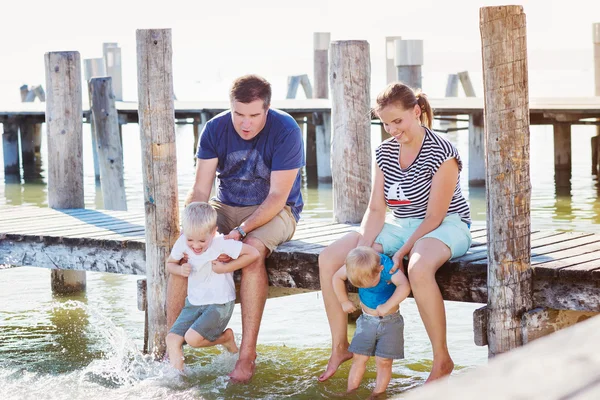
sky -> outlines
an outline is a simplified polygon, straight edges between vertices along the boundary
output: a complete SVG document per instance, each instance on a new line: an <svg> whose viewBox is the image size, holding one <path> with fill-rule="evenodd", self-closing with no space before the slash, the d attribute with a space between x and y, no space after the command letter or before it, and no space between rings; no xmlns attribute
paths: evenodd
<svg viewBox="0 0 600 400"><path fill-rule="evenodd" d="M366 40L370 43L372 98L385 84L385 36L401 36L405 39L424 39L423 87L431 97L443 97L448 74L468 69L477 93L482 93L479 7L504 4L498 1L392 0L365 1L343 0L304 0L300 1L270 0L243 1L239 0L206 1L106 0L96 3L67 0L31 0L24 2L11 2L10 7L3 7L0 37L4 38L0 60L0 101L20 101L18 87L22 84L44 84L44 52L74 50L81 52L81 59L102 57L102 42L118 42L122 50L124 100L137 99L136 66L136 29L171 28L173 41L173 68L175 92L180 100L225 100L232 78L248 73L257 73L266 77L273 85L275 98L285 97L287 75L307 73L312 78L313 32L331 32L332 40ZM592 24L600 21L600 0L530 0L511 3L523 5L527 18L530 89L531 96L593 96L593 57Z"/></svg>

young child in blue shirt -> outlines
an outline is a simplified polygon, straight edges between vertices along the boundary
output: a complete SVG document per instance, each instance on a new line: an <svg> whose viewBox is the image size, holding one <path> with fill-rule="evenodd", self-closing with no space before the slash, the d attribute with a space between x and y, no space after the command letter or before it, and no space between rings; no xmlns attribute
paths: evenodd
<svg viewBox="0 0 600 400"><path fill-rule="evenodd" d="M378 253L370 247L361 246L351 250L346 259L346 264L333 276L333 286L337 297L345 313L350 313L356 310L354 303L349 300L346 288L346 280L359 289L360 304L363 312L356 322L356 330L349 349L353 354L353 362L349 373L347 389L349 392L358 388L365 372L367 362L371 356L375 356L377 372L376 385L372 395L384 393L391 379L393 360L404 358L403 318L399 311L399 305L409 294L411 289L407 278L401 270L390 275L390 270L393 266L393 262L388 256Z"/></svg>

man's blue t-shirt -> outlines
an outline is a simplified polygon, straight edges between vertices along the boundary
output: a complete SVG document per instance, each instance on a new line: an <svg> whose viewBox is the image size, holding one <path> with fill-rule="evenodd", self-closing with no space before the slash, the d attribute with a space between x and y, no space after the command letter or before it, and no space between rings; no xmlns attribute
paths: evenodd
<svg viewBox="0 0 600 400"><path fill-rule="evenodd" d="M230 111L223 112L207 122L202 132L196 156L201 159L211 159L218 158L216 200L231 206L249 206L262 204L269 192L271 171L290 170L303 167L305 163L301 130L295 120L288 114L279 110L268 109L265 127L253 138L249 140L242 139L234 128ZM303 207L303 201L301 193L301 175L299 171L286 202L298 222Z"/></svg>
<svg viewBox="0 0 600 400"><path fill-rule="evenodd" d="M396 289L396 285L391 280L392 276L389 271L393 266L393 261L387 256L383 254L380 254L380 264L384 267L380 274L380 280L377 286L369 288L359 288L358 290L360 299L363 304L372 309L376 309L378 305L384 304L392 295ZM394 274L401 270L399 268Z"/></svg>

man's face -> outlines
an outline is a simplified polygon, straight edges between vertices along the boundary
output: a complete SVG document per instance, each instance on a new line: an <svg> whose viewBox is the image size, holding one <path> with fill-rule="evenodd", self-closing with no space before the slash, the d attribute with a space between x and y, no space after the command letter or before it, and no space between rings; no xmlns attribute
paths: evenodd
<svg viewBox="0 0 600 400"><path fill-rule="evenodd" d="M262 130L266 123L267 112L264 108L264 102L260 98L249 103L242 103L236 100L234 100L231 106L232 110L232 119L235 130L242 139L249 140L255 137Z"/></svg>

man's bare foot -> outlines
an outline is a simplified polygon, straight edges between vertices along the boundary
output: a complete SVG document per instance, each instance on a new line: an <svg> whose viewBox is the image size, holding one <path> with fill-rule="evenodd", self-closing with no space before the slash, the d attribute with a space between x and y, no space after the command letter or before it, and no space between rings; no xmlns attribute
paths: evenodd
<svg viewBox="0 0 600 400"><path fill-rule="evenodd" d="M236 363L233 371L229 375L232 381L239 383L245 383L249 382L252 378L254 374L255 368L255 360L248 358L240 358Z"/></svg>
<svg viewBox="0 0 600 400"><path fill-rule="evenodd" d="M428 383L444 377L450 375L454 368L454 364L451 358L448 357L441 362L437 363L435 361L431 372L428 378L425 383Z"/></svg>
<svg viewBox="0 0 600 400"><path fill-rule="evenodd" d="M332 353L327 366L326 371L317 378L321 382L325 381L335 374L340 365L346 361L350 360L353 356L353 354L347 350L343 352L337 353Z"/></svg>
<svg viewBox="0 0 600 400"><path fill-rule="evenodd" d="M227 328L224 332L223 335L225 335L225 339L226 341L222 344L226 349L229 352L233 354L237 353L239 350L237 344L236 345L234 334L231 328Z"/></svg>

